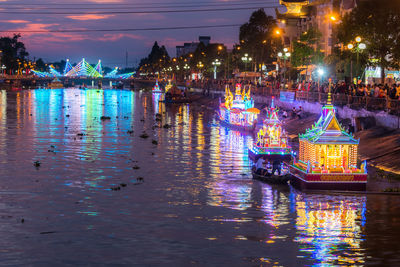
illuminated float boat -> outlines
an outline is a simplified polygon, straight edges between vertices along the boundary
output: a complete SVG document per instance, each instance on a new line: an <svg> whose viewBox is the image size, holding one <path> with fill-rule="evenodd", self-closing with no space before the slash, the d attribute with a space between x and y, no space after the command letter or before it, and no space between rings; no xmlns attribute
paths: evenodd
<svg viewBox="0 0 400 267"><path fill-rule="evenodd" d="M154 86L152 90L153 93L162 93L162 89L161 91L160 87L158 83L158 80L156 80L156 84Z"/></svg>
<svg viewBox="0 0 400 267"><path fill-rule="evenodd" d="M235 99L228 86L226 86L225 95L225 103L221 103L219 109L219 118L223 123L238 129L242 130L246 130L253 131L256 125L258 114L260 113L260 109L254 108L254 102L250 95L250 87L247 93L244 88L242 92L241 84L236 85Z"/></svg>
<svg viewBox="0 0 400 267"><path fill-rule="evenodd" d="M290 171L293 176L293 184L301 189L322 190L347 190L362 191L366 190L367 178L366 162L361 163L361 168L357 168L357 157L359 140L355 139L351 134L347 133L339 123L336 117L336 111L331 102L331 96L329 91L327 104L323 107L321 116L315 125L304 134L299 134L299 159L294 161L290 167Z"/></svg>
<svg viewBox="0 0 400 267"><path fill-rule="evenodd" d="M170 78L168 81L168 84L165 85L165 92L166 94L169 90L170 92L170 90L173 86L173 83L172 85Z"/></svg>
<svg viewBox="0 0 400 267"><path fill-rule="evenodd" d="M270 160L278 159L284 161L291 161L291 156L292 150L288 143L288 137L285 131L282 127L282 123L279 119L278 114L278 109L274 105L274 98L272 98L271 107L267 111L267 115L262 127L257 134L256 141L253 146L249 148L249 156L252 160L257 161L261 157Z"/></svg>

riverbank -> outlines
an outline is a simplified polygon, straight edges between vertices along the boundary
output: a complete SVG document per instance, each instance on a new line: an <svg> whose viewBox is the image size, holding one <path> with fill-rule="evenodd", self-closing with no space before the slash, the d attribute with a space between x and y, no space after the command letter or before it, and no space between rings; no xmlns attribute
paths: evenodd
<svg viewBox="0 0 400 267"><path fill-rule="evenodd" d="M367 190L371 192L395 192L400 191L400 131L387 129L383 127L374 127L369 129L360 131L355 133L355 137L360 139L359 152L359 157L360 161L367 160L369 173ZM311 127L319 119L319 114L304 112L302 118L288 118L283 120L285 129L289 135L293 144L293 148L298 151L298 134L304 132ZM201 105L209 109L217 110L219 103L219 95L215 94L210 94L209 96L205 96L199 93L193 93L196 99L194 103ZM263 108L266 104L256 104L256 108ZM281 110L286 110L290 115L290 110L280 107ZM342 120L343 125L346 121Z"/></svg>

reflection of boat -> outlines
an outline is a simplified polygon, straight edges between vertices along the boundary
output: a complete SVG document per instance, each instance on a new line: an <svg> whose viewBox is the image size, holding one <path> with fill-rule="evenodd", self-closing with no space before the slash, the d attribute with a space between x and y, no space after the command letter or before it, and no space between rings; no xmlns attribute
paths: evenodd
<svg viewBox="0 0 400 267"><path fill-rule="evenodd" d="M309 130L299 136L299 158L290 167L290 172L294 177L293 184L303 189L330 190L351 190L362 191L366 190L367 176L366 162L362 163L361 168L357 168L357 154L359 140L355 139L353 135L347 133L339 123L336 117L336 111L331 102L331 94L329 90L327 104L323 107L321 116L317 123Z"/></svg>
<svg viewBox="0 0 400 267"><path fill-rule="evenodd" d="M62 82L57 78L56 78L52 80L53 81L48 84L48 88L53 89L63 88L64 86Z"/></svg>
<svg viewBox="0 0 400 267"><path fill-rule="evenodd" d="M365 265L366 253L363 247L364 239L362 238L365 233L366 207L366 196L307 194L296 193L293 189L293 208L297 217L295 221L296 234L294 241L299 244L300 252L314 261L316 266L361 266Z"/></svg>
<svg viewBox="0 0 400 267"><path fill-rule="evenodd" d="M162 93L162 89L161 91L160 87L158 83L158 80L156 80L156 82L152 90L153 93Z"/></svg>
<svg viewBox="0 0 400 267"><path fill-rule="evenodd" d="M264 182L276 184L287 184L290 179L290 174L280 175L276 175L268 173L267 175L263 175L257 174L253 169L252 173L253 179L259 180Z"/></svg>
<svg viewBox="0 0 400 267"><path fill-rule="evenodd" d="M274 103L274 97L272 99L271 107L267 111L267 116L263 123L263 127L259 131L257 134L257 140L249 150L249 156L252 160L256 161L259 157L270 158L270 157L277 158L284 160L290 160L292 150L288 143L288 137L286 133L282 127L282 123L278 117L278 109L275 108Z"/></svg>
<svg viewBox="0 0 400 267"><path fill-rule="evenodd" d="M245 89L241 90L241 84L237 84L236 87L235 97L234 99L228 85L226 86L225 95L225 103L221 103L219 109L219 119L225 124L241 130L245 130L254 131L256 124L258 115L261 111L254 107L254 102L250 95L250 87L247 93L246 93Z"/></svg>

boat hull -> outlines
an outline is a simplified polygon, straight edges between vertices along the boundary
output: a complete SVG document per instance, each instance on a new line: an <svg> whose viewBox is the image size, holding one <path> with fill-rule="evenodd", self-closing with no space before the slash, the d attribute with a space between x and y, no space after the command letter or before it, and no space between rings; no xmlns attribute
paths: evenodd
<svg viewBox="0 0 400 267"><path fill-rule="evenodd" d="M290 148L289 150L282 153L276 152L276 150L272 149L271 150L269 154L267 150L266 153L258 153L253 149L250 148L248 151L249 151L249 158L255 162L261 157L265 159L274 160L276 159L287 162L291 161L292 155L291 157Z"/></svg>
<svg viewBox="0 0 400 267"><path fill-rule="evenodd" d="M184 98L180 99L166 99L159 101L161 102L169 104L180 104L191 103L192 101L191 99L187 98Z"/></svg>
<svg viewBox="0 0 400 267"><path fill-rule="evenodd" d="M289 179L290 181L290 176L289 174L281 176L273 175L268 176L264 176L257 174L253 171L252 172L253 179L262 181L263 182L274 184L288 184Z"/></svg>
<svg viewBox="0 0 400 267"><path fill-rule="evenodd" d="M323 174L307 173L297 168L290 164L289 168L291 176L291 184L295 187L301 190L322 190L345 191L365 191L367 183L367 174L361 173L345 173Z"/></svg>
<svg viewBox="0 0 400 267"><path fill-rule="evenodd" d="M240 131L253 132L254 132L256 125L250 126L244 126L231 124L223 120L222 121L219 115L218 116L219 121L220 119L220 124L224 126L227 126L232 129Z"/></svg>

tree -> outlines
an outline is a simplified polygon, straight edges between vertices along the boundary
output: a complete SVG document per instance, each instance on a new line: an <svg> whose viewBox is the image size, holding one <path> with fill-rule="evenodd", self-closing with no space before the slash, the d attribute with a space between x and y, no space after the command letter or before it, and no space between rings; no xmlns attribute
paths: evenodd
<svg viewBox="0 0 400 267"><path fill-rule="evenodd" d="M202 66L201 70L204 75L211 77L215 67L211 64L217 59L223 64L217 69L219 73L220 72L226 72L229 64L227 51L225 46L221 44L216 43L206 46L202 43L200 43L194 53L187 55L186 61L188 61L191 68L195 70L199 70L198 64L201 62ZM229 73L224 73L227 74L229 77ZM182 59L185 61L185 58Z"/></svg>
<svg viewBox="0 0 400 267"><path fill-rule="evenodd" d="M51 65L58 71L62 73L64 70L66 63L66 61L64 60L59 60L61 61L51 63L50 65Z"/></svg>
<svg viewBox="0 0 400 267"><path fill-rule="evenodd" d="M16 70L18 69L20 64L22 64L25 60L25 58L29 55L26 51L26 49L24 43L20 42L19 39L22 36L19 34L14 34L13 38L7 37L0 37L0 49L2 52L2 64L4 64L8 70Z"/></svg>
<svg viewBox="0 0 400 267"><path fill-rule="evenodd" d="M382 0L378 1L372 0L359 1L356 8L343 17L342 21L338 28L337 38L342 43L344 48L349 43L354 41L357 36L361 37L364 43L366 43L366 48L363 52L370 58L369 64L375 66L380 66L382 83L384 83L385 77L384 68L395 67L399 67L400 57L400 5L398 1L388 0Z"/></svg>
<svg viewBox="0 0 400 267"><path fill-rule="evenodd" d="M272 16L268 16L263 9L260 9L254 12L253 12L248 22L244 24L240 27L240 31L239 35L241 50L243 53L247 53L253 58L255 65L263 63L267 64L273 62L276 57L277 50L278 50L281 43L281 39L274 36L274 30L277 26L276 21Z"/></svg>
<svg viewBox="0 0 400 267"><path fill-rule="evenodd" d="M36 70L42 71L46 71L46 65L43 60L44 59L40 58L36 60Z"/></svg>
<svg viewBox="0 0 400 267"><path fill-rule="evenodd" d="M160 47L156 41L154 44L150 53L146 58L141 59L140 63L139 64L139 69L151 72L157 72L161 71L164 66L170 61L170 58L166 49L164 45Z"/></svg>
<svg viewBox="0 0 400 267"><path fill-rule="evenodd" d="M319 30L315 28L311 28L300 36L299 40L293 43L293 51L292 55L291 62L293 66L298 67L313 64L321 64L323 61L323 54L320 49L319 42L322 35Z"/></svg>

